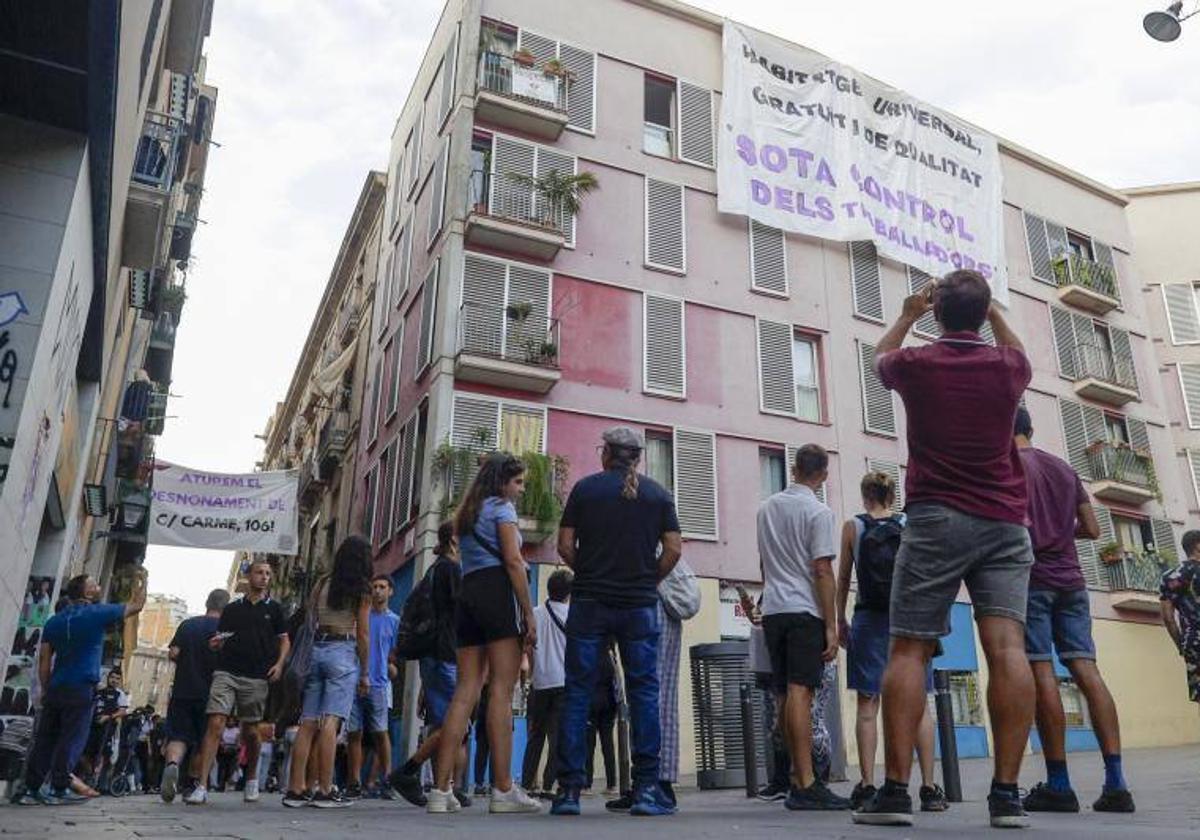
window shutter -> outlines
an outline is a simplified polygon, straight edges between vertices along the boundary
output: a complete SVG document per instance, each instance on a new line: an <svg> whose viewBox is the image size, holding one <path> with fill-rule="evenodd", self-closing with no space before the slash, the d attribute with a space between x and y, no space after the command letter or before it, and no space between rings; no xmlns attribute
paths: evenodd
<svg viewBox="0 0 1200 840"><path fill-rule="evenodd" d="M395 276L396 270L395 266L397 254L393 252L388 254L380 280L378 294L380 302L378 309L381 319L379 325L381 332L386 330L390 316L389 305L395 293Z"/></svg>
<svg viewBox="0 0 1200 840"><path fill-rule="evenodd" d="M410 223L402 232L397 259L401 262L398 274L398 284L400 288L399 292L396 296L396 305L399 305L408 289L410 284L412 241L412 231L414 226Z"/></svg>
<svg viewBox="0 0 1200 840"><path fill-rule="evenodd" d="M556 171L561 175L575 175L577 168L577 159L573 156L538 146L535 150L535 177L542 177ZM555 228L562 232L567 246L574 247L575 216L560 211L556 213L535 191L534 200L536 218L550 220Z"/></svg>
<svg viewBox="0 0 1200 840"><path fill-rule="evenodd" d="M1085 479L1091 479L1090 465L1086 450L1090 442L1083 415L1083 408L1080 404L1066 400L1060 400L1059 405L1068 461L1080 476Z"/></svg>
<svg viewBox="0 0 1200 840"><path fill-rule="evenodd" d="M912 266L907 266L908 288L910 295L917 294L926 288L934 279L931 275ZM920 318L914 326L914 332L918 335L929 338L935 339L941 336L941 329L931 311Z"/></svg>
<svg viewBox="0 0 1200 840"><path fill-rule="evenodd" d="M888 475L893 479L896 489L895 498L891 510L895 513L903 512L904 505L904 489L902 473L900 466L893 462L875 459L867 459L867 470L871 472L881 472Z"/></svg>
<svg viewBox="0 0 1200 840"><path fill-rule="evenodd" d="M398 531L411 520L412 496L417 424L417 418L415 414L404 427L398 439L399 451L397 470L397 483L395 491L395 526Z"/></svg>
<svg viewBox="0 0 1200 840"><path fill-rule="evenodd" d="M1169 283L1162 286L1165 307L1167 312L1172 343L1176 345L1200 343L1200 315L1197 311L1197 303L1194 289L1192 283Z"/></svg>
<svg viewBox="0 0 1200 840"><path fill-rule="evenodd" d="M1079 375L1073 314L1060 307L1051 306L1050 310L1054 339L1059 371L1062 375L1072 380L1078 379Z"/></svg>
<svg viewBox="0 0 1200 840"><path fill-rule="evenodd" d="M377 501L378 490L377 486L378 466L376 465L369 470L366 477L362 523L362 533L369 538L373 538L375 519L375 509Z"/></svg>
<svg viewBox="0 0 1200 840"><path fill-rule="evenodd" d="M1082 539L1076 539L1075 544L1077 555L1081 570L1085 578L1085 584L1088 589L1106 589L1106 577L1102 570L1098 555L1098 543L1090 540ZM1098 516L1099 508L1096 508Z"/></svg>
<svg viewBox="0 0 1200 840"><path fill-rule="evenodd" d="M387 355L381 352L377 360L373 377L369 405L370 415L369 419L370 425L370 434L368 447L377 440L379 424L379 414L381 398L382 377Z"/></svg>
<svg viewBox="0 0 1200 840"><path fill-rule="evenodd" d="M532 53L536 63L541 64L557 57L558 42L553 39L522 29L519 34L519 41L520 47Z"/></svg>
<svg viewBox="0 0 1200 840"><path fill-rule="evenodd" d="M883 322L884 316L879 261L874 244L868 241L856 241L849 244L853 306L856 315L878 322Z"/></svg>
<svg viewBox="0 0 1200 840"><path fill-rule="evenodd" d="M436 306L438 279L439 258L427 276L424 285L419 340L416 357L416 378L420 378L423 373L429 366L433 359Z"/></svg>
<svg viewBox="0 0 1200 840"><path fill-rule="evenodd" d="M1134 390L1140 390L1130 337L1128 331L1110 326L1109 333L1114 355L1113 362L1116 374L1120 380L1132 383Z"/></svg>
<svg viewBox="0 0 1200 840"><path fill-rule="evenodd" d="M1146 422L1140 419L1126 416L1125 421L1131 447L1146 453L1150 453L1151 449L1151 445L1147 426Z"/></svg>
<svg viewBox="0 0 1200 840"><path fill-rule="evenodd" d="M459 33L457 29L443 56L442 63L442 85L438 124L443 126L453 107L457 66L457 50L459 38Z"/></svg>
<svg viewBox="0 0 1200 840"><path fill-rule="evenodd" d="M462 307L460 331L463 351L498 356L502 354L503 335L505 323L506 264L468 252L464 258L464 268L462 286Z"/></svg>
<svg viewBox="0 0 1200 840"><path fill-rule="evenodd" d="M532 187L518 179L533 178L535 174L535 149L532 145L496 135L493 141L491 192L489 206L494 214L518 220L534 221Z"/></svg>
<svg viewBox="0 0 1200 840"><path fill-rule="evenodd" d="M418 183L421 170L422 142L422 136L424 129L424 112L422 112L412 134L413 152L409 161L408 184L408 189L410 193Z"/></svg>
<svg viewBox="0 0 1200 840"><path fill-rule="evenodd" d="M794 331L791 324L757 319L759 372L760 411L793 416L797 415L796 390L794 377L792 344Z"/></svg>
<svg viewBox="0 0 1200 840"><path fill-rule="evenodd" d="M994 332L990 322L985 320L979 331L980 338L990 345L995 346L996 342Z"/></svg>
<svg viewBox="0 0 1200 840"><path fill-rule="evenodd" d="M500 402L472 397L455 393L451 429L451 442L454 447L468 450L478 455L490 452L497 448L499 437ZM457 468L451 479L453 484L452 495L464 489L477 470L477 466L472 463L464 468Z"/></svg>
<svg viewBox="0 0 1200 840"><path fill-rule="evenodd" d="M717 524L717 486L715 437L714 433L676 429L674 434L675 486L677 510L683 536L695 539L716 540L718 535Z"/></svg>
<svg viewBox="0 0 1200 840"><path fill-rule="evenodd" d="M1116 534L1110 509L1100 505L1094 505L1094 510L1100 530L1100 536L1098 540L1087 544L1091 547L1090 560L1090 567L1083 564L1081 558L1081 568L1084 574L1089 589L1107 590L1112 589L1108 572L1100 558L1100 550L1104 545L1116 541Z"/></svg>
<svg viewBox="0 0 1200 840"><path fill-rule="evenodd" d="M509 320L506 312L501 313L506 329L504 352L507 358L523 358L530 346L540 350L542 343L548 341L551 274L548 270L511 264L508 267L508 286L505 306L516 304L530 304L529 314L523 321Z"/></svg>
<svg viewBox="0 0 1200 840"><path fill-rule="evenodd" d="M1048 241L1047 237L1045 220L1028 212L1023 212L1023 216L1032 275L1033 279L1053 285L1057 285L1054 277Z"/></svg>
<svg viewBox="0 0 1200 840"><path fill-rule="evenodd" d="M679 158L683 161L707 167L714 166L714 143L713 95L711 90L680 80L677 85L678 120L679 130Z"/></svg>
<svg viewBox="0 0 1200 840"><path fill-rule="evenodd" d="M393 497L396 475L395 467L397 450L396 442L392 441L381 457L379 468L381 474L376 526L377 530L376 544L380 546L385 545L393 535L394 518Z"/></svg>
<svg viewBox="0 0 1200 840"><path fill-rule="evenodd" d="M443 141L441 151L435 164L434 172L430 184L431 188L428 244L432 244L441 232L444 221L445 202L449 161L449 137Z"/></svg>
<svg viewBox="0 0 1200 840"><path fill-rule="evenodd" d="M644 294L644 388L647 392L682 397L686 396L686 374L684 326L685 312L684 302L679 299Z"/></svg>
<svg viewBox="0 0 1200 840"><path fill-rule="evenodd" d="M784 296L788 294L788 281L786 251L786 237L784 231L764 225L752 219L749 222L749 232L751 267L751 287L755 290Z"/></svg>
<svg viewBox="0 0 1200 840"><path fill-rule="evenodd" d="M892 436L896 435L895 408L892 392L884 387L875 370L875 346L858 341L860 380L863 403L864 425L866 431Z"/></svg>
<svg viewBox="0 0 1200 840"><path fill-rule="evenodd" d="M646 233L645 260L648 266L682 273L686 272L684 186L646 177L645 182L645 229Z"/></svg>
<svg viewBox="0 0 1200 840"><path fill-rule="evenodd" d="M1063 226L1047 220L1045 224L1049 252L1051 263L1055 260L1070 253L1069 243L1066 230Z"/></svg>
<svg viewBox="0 0 1200 840"><path fill-rule="evenodd" d="M565 68L571 75L568 83L567 100L568 126L590 133L595 131L595 93L596 59L595 54L566 44L559 44L559 58Z"/></svg>
<svg viewBox="0 0 1200 840"><path fill-rule="evenodd" d="M1200 364L1191 364L1179 363L1178 368L1182 394L1188 419L1188 428L1193 429L1200 429Z"/></svg>
<svg viewBox="0 0 1200 840"><path fill-rule="evenodd" d="M401 380L403 340L403 322L395 334L389 349L393 359L393 373L389 387L388 402L386 421L390 422L391 418L397 413Z"/></svg>
<svg viewBox="0 0 1200 840"><path fill-rule="evenodd" d="M1186 451L1192 480L1193 488L1198 504L1200 504L1200 450L1194 450L1190 449Z"/></svg>
<svg viewBox="0 0 1200 840"><path fill-rule="evenodd" d="M1161 557L1162 553L1168 550L1178 556L1179 552L1175 549L1175 532L1171 520L1151 518L1151 529L1156 550Z"/></svg>
<svg viewBox="0 0 1200 840"><path fill-rule="evenodd" d="M1113 281L1113 290L1118 301L1121 301L1119 278L1116 271L1112 247L1104 243L1093 239L1092 243L1094 256L1097 263L1108 266L1112 271Z"/></svg>

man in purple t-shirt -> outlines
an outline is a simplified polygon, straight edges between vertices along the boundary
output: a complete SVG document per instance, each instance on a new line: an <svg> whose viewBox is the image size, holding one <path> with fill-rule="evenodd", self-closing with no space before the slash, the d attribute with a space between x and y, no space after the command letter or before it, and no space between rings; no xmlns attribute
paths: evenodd
<svg viewBox="0 0 1200 840"><path fill-rule="evenodd" d="M1047 771L1047 782L1037 784L1023 800L1027 811L1079 812L1079 801L1070 784L1065 750L1065 717L1053 661L1056 653L1086 698L1092 726L1099 743L1105 767L1105 779L1101 795L1092 807L1096 811L1132 813L1135 804L1123 778L1118 718L1115 703L1097 667L1088 590L1076 553L1075 538L1097 539L1101 533L1090 499L1074 469L1065 461L1032 445L1033 427L1028 410L1020 408L1015 421L1014 436L1025 472L1029 501L1030 534L1035 557L1029 584L1025 642L1036 685L1037 724Z"/></svg>
<svg viewBox="0 0 1200 840"><path fill-rule="evenodd" d="M1033 559L1027 525L1025 476L1012 437L1012 422L1032 371L1022 345L992 302L988 284L977 271L957 270L906 300L901 315L876 346L876 370L883 385L900 394L906 410L909 459L906 487L908 521L895 563L891 602L891 652L882 684L886 773L884 786L854 814L855 822L878 825L911 825L913 812L908 791L916 734L925 711L925 674L939 637L950 634L950 611L963 582L970 593L981 640L989 666L988 696L995 749L994 775L988 802L993 827L1021 827L1029 824L1016 785L1034 711L1032 672L1024 651L1024 628L1029 572ZM904 338L918 320L932 310L944 335L928 346L901 348ZM998 345L993 347L978 335L985 320L990 322Z"/></svg>

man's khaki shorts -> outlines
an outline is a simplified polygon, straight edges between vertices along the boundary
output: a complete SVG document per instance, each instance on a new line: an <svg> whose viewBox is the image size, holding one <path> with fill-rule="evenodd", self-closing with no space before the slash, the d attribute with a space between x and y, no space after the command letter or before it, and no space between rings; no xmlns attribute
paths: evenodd
<svg viewBox="0 0 1200 840"><path fill-rule="evenodd" d="M256 723L262 720L268 695L268 680L235 675L222 671L215 671L206 708L206 714L218 714L237 717L241 723Z"/></svg>

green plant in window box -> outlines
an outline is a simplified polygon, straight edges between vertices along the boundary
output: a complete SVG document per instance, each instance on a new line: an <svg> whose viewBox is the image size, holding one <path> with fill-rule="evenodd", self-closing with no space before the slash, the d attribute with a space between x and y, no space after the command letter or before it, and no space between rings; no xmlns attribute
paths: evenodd
<svg viewBox="0 0 1200 840"><path fill-rule="evenodd" d="M520 48L513 52L513 60L519 65L525 67L532 67L535 62L535 57L527 48Z"/></svg>
<svg viewBox="0 0 1200 840"><path fill-rule="evenodd" d="M567 459L563 456L528 452L520 456L526 467L525 478L525 490L517 504L519 516L534 520L539 534L549 534L558 524L565 499L565 480L569 467Z"/></svg>
<svg viewBox="0 0 1200 840"><path fill-rule="evenodd" d="M1123 558L1123 553L1121 545L1114 541L1109 541L1101 546L1099 550L1101 560L1108 565L1114 565L1120 563Z"/></svg>

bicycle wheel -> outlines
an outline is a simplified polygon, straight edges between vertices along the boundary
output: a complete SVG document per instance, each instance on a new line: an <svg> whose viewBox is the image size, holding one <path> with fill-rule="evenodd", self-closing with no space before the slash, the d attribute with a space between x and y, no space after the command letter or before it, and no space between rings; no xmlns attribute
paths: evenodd
<svg viewBox="0 0 1200 840"><path fill-rule="evenodd" d="M129 793L129 784L128 777L124 772L118 775L115 775L110 784L109 791L110 795L114 797L122 797Z"/></svg>

